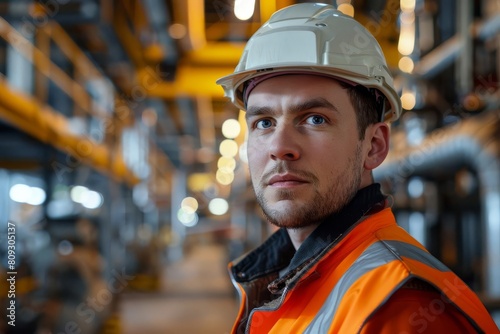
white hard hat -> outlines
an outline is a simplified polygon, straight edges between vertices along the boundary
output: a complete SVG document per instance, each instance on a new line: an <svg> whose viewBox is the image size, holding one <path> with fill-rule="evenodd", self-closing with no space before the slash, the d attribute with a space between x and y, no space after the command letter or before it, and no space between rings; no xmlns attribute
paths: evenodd
<svg viewBox="0 0 500 334"><path fill-rule="evenodd" d="M401 113L401 101L393 86L393 81L380 46L374 37L360 24L352 18L343 14L330 5L309 3L302 3L279 10L251 37L233 74L220 78L216 83L223 86L225 93L238 108L245 110L244 91L249 80L272 73L306 73L331 76L338 79L378 90L386 99L382 99L382 107L385 121L395 121Z"/></svg>

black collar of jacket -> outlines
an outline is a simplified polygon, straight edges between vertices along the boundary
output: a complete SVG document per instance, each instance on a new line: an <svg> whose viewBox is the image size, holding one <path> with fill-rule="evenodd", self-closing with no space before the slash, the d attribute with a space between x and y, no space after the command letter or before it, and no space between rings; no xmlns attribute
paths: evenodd
<svg viewBox="0 0 500 334"><path fill-rule="evenodd" d="M244 257L240 261L235 261L235 265L231 268L233 277L239 283L248 282L263 276L280 271L288 266L288 271L293 271L304 266L309 260L314 258L346 231L362 217L372 211L378 211L384 207L386 197L381 193L379 184L376 183L359 190L350 202L340 211L331 215L320 224L303 243L296 252L285 228L282 228L269 237L264 243Z"/></svg>

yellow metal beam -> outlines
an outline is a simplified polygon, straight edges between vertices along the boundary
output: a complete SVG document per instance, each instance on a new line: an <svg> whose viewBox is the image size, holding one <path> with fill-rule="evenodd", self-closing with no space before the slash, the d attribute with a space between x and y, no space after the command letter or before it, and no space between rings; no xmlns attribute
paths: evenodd
<svg viewBox="0 0 500 334"><path fill-rule="evenodd" d="M107 117L102 112L92 107L91 98L84 88L50 60L42 51L37 48L21 34L17 31L4 19L0 17L0 37L4 39L24 57L32 62L41 73L52 80L59 88L72 98L76 105L90 114L100 118Z"/></svg>
<svg viewBox="0 0 500 334"><path fill-rule="evenodd" d="M35 88L34 93L37 98L41 101L47 101L48 97L49 89L49 79L38 71L35 71L34 76ZM48 56L50 55L51 43L50 37L44 32L40 30L37 30L35 38L36 40L35 44L44 54ZM34 63L35 69L40 65L36 63L36 58Z"/></svg>
<svg viewBox="0 0 500 334"><path fill-rule="evenodd" d="M102 74L79 47L60 25L53 21L52 21L45 25L43 25L38 29L51 37L51 39L58 47L62 52L72 63L80 76L88 80L98 78L103 78Z"/></svg>
<svg viewBox="0 0 500 334"><path fill-rule="evenodd" d="M123 159L110 148L105 145L97 143L85 136L75 135L69 131L69 125L67 119L61 114L52 109L48 106L42 106L32 98L21 93L11 90L5 79L0 78L0 90L2 98L0 100L0 115L3 119L42 142L49 144L70 155L77 160L87 164L107 174L114 179L120 180L132 185L138 182L139 178L126 168ZM66 166L60 166L60 168L67 169L75 168L77 165L74 160Z"/></svg>
<svg viewBox="0 0 500 334"><path fill-rule="evenodd" d="M186 6L182 8L183 15L186 15L185 20L187 23L187 31L192 50L200 49L204 46L207 40L205 33L205 4L204 0L187 0L182 2L182 6Z"/></svg>
<svg viewBox="0 0 500 334"><path fill-rule="evenodd" d="M276 0L260 0L259 4L260 6L260 16L261 24L262 24L267 21L276 10L277 10L276 5L277 5Z"/></svg>
<svg viewBox="0 0 500 334"><path fill-rule="evenodd" d="M161 80L159 74L149 67L142 68L137 70L138 80L144 89L145 93L150 96L171 99L181 96L207 96L218 99L223 98L223 89L214 82L221 77L229 74L234 71L234 67L215 67L201 67L189 65L180 65L176 73L176 78L174 82L169 82Z"/></svg>
<svg viewBox="0 0 500 334"><path fill-rule="evenodd" d="M113 25L117 32L118 38L135 66L140 67L146 66L142 54L142 47L140 43L136 38L134 34L130 29L127 22L125 9L118 3L115 7L115 13L113 19Z"/></svg>
<svg viewBox="0 0 500 334"><path fill-rule="evenodd" d="M0 90L2 98L0 100L0 117L37 139L51 145L72 156L77 160L88 164L96 169L108 174L113 178L124 181L131 185L135 184L140 181L137 176L127 168L119 150L109 145L97 143L85 136L79 136L70 132L68 121L65 116L53 110L48 106L41 105L32 98L11 90L4 79L0 78ZM0 37L4 39L26 58L31 61L41 74L50 79L75 101L76 105L86 112L101 119L105 122L111 122L111 117L119 123L114 122L114 134L120 134L119 128L129 122L131 114L126 102L116 96L115 114L111 116L91 102L91 97L81 85L53 63L47 54L39 49L7 23L4 19L0 17ZM102 76L101 72L97 69L66 32L56 23L52 21L39 28L38 34L53 41L74 65L80 78L91 79ZM164 153L156 150L156 158L162 161L170 162ZM138 65L142 65L142 53L137 54ZM137 46L132 44L132 49ZM135 48L140 52L141 48Z"/></svg>
<svg viewBox="0 0 500 334"><path fill-rule="evenodd" d="M139 39L141 34L148 28L148 24L146 14L143 6L143 2L138 0L129 0L125 1L120 1L121 4L124 8L129 19L133 26L133 32L137 39Z"/></svg>
<svg viewBox="0 0 500 334"><path fill-rule="evenodd" d="M185 54L183 61L192 65L197 65L209 67L212 66L220 66L232 68L231 72L237 64L244 50L245 43L216 42L207 43L203 48L191 51Z"/></svg>

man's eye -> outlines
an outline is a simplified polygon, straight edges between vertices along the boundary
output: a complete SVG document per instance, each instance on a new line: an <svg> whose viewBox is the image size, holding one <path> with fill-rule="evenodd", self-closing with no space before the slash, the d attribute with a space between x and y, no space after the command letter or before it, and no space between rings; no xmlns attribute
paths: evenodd
<svg viewBox="0 0 500 334"><path fill-rule="evenodd" d="M258 121L256 124L256 128L261 129L266 129L271 127L272 125L272 124L271 120L267 119L265 119Z"/></svg>
<svg viewBox="0 0 500 334"><path fill-rule="evenodd" d="M326 121L324 117L318 115L314 115L307 118L306 122L310 124L317 125L324 124Z"/></svg>

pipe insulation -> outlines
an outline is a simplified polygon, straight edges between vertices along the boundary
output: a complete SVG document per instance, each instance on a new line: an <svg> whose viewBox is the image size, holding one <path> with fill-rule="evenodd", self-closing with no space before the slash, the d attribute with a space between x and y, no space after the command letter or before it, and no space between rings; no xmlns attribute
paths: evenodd
<svg viewBox="0 0 500 334"><path fill-rule="evenodd" d="M483 279L484 295L489 298L500 298L500 154L500 110L484 113L464 120L452 126L438 129L428 135L420 145L391 152L383 164L373 171L375 180L404 180L411 176L428 176L449 175L464 167L469 167L476 171L479 179L481 210L481 218L483 226L483 242L484 252Z"/></svg>

